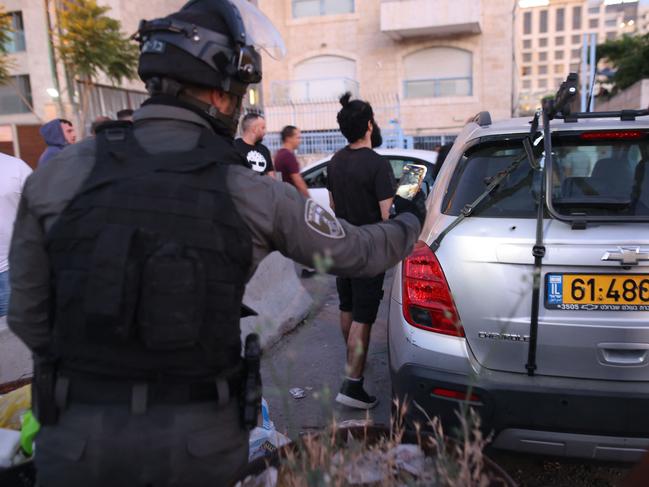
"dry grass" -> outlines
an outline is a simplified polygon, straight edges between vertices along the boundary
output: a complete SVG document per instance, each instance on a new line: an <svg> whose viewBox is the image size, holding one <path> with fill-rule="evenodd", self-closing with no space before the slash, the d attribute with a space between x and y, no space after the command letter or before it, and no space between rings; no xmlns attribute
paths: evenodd
<svg viewBox="0 0 649 487"><path fill-rule="evenodd" d="M405 432L404 421L408 405L395 403L396 413L392 420L389 431L377 435L377 430L369 426L352 430L341 428L335 423L321 433L304 435L296 448L288 450L277 471L272 472L272 477L277 476L277 483L260 483L250 478L240 485L245 487L277 485L283 487L345 487L359 485L378 487L417 487L421 486L460 487L486 487L493 484L485 468L483 450L489 440L481 434L479 414L468 408L465 415L458 415L460 422L460 438L452 441L447 437L438 418L428 419L427 432L416 424L414 434Z"/></svg>

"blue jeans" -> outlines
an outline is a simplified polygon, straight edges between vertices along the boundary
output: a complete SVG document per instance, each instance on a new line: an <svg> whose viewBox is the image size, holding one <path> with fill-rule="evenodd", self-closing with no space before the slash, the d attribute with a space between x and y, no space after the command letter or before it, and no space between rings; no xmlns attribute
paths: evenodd
<svg viewBox="0 0 649 487"><path fill-rule="evenodd" d="M9 272L8 271L0 273L0 317L7 315L10 290L9 285Z"/></svg>

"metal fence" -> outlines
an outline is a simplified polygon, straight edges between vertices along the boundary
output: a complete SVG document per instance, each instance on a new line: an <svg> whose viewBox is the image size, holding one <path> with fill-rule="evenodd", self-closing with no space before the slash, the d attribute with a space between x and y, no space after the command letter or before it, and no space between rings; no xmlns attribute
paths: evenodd
<svg viewBox="0 0 649 487"><path fill-rule="evenodd" d="M430 150L434 150L437 146L441 146L450 143L454 142L458 135L428 135L426 136L413 136L413 147L416 149Z"/></svg>
<svg viewBox="0 0 649 487"><path fill-rule="evenodd" d="M331 154L348 144L340 132L337 121L337 114L341 107L337 99L331 98L312 102L290 102L286 104L267 104L262 112L266 120L268 134L263 141L273 153L281 147L279 132L284 126L291 125L301 129L302 141L298 153L302 155L320 155ZM406 149L417 148L431 150L435 147L454 140L455 136L451 134L435 135L410 135L405 133L400 124L401 104L397 94L378 94L360 97L372 105L375 119L381 129L384 142L382 148L402 148Z"/></svg>

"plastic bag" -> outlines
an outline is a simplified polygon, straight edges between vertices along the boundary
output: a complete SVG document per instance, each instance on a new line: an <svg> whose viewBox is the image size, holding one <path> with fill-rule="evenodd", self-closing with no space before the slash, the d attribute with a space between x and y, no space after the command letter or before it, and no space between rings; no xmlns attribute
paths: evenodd
<svg viewBox="0 0 649 487"><path fill-rule="evenodd" d="M262 397L261 413L262 419L262 426L254 428L250 433L249 446L249 461L270 454L286 444L290 443L290 439L276 430L274 424L270 419L268 404Z"/></svg>
<svg viewBox="0 0 649 487"><path fill-rule="evenodd" d="M10 429L18 431L21 429L21 415L31 408L31 385L27 385L1 396L0 397L0 428Z"/></svg>

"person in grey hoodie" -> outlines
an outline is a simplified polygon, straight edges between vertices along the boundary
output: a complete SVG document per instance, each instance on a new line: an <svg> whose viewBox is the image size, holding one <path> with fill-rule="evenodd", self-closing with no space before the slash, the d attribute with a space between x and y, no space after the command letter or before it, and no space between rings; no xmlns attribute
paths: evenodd
<svg viewBox="0 0 649 487"><path fill-rule="evenodd" d="M43 125L40 129L40 133L44 139L47 145L46 149L40 157L38 163L38 167L46 165L49 161L53 157L63 150L65 146L76 142L76 134L73 126L70 121L63 119L55 119Z"/></svg>

